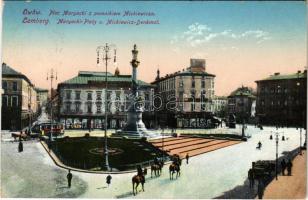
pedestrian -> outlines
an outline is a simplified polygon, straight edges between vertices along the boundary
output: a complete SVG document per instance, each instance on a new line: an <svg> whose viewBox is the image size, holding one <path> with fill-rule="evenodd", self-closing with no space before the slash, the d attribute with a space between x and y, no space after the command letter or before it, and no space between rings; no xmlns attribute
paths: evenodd
<svg viewBox="0 0 308 200"><path fill-rule="evenodd" d="M292 172L292 167L293 165L290 159L289 159L286 165L287 168L288 176L291 176Z"/></svg>
<svg viewBox="0 0 308 200"><path fill-rule="evenodd" d="M253 170L251 167L248 172L249 186L251 188L253 188L254 184L254 175Z"/></svg>
<svg viewBox="0 0 308 200"><path fill-rule="evenodd" d="M106 182L109 188L110 183L111 185L111 180L112 178L110 174L108 174L108 176L106 178Z"/></svg>
<svg viewBox="0 0 308 200"><path fill-rule="evenodd" d="M264 190L264 185L263 180L261 177L258 182L258 198L261 199L263 198Z"/></svg>
<svg viewBox="0 0 308 200"><path fill-rule="evenodd" d="M281 161L281 168L283 177L285 175L284 171L285 172L286 167L286 163L284 159Z"/></svg>
<svg viewBox="0 0 308 200"><path fill-rule="evenodd" d="M18 148L18 152L22 152L23 150L23 144L21 140L20 138Z"/></svg>
<svg viewBox="0 0 308 200"><path fill-rule="evenodd" d="M186 162L188 165L189 161L189 153L187 153L186 156Z"/></svg>
<svg viewBox="0 0 308 200"><path fill-rule="evenodd" d="M68 184L68 188L72 187L71 186L71 181L73 176L71 172L71 170L69 170L67 176Z"/></svg>

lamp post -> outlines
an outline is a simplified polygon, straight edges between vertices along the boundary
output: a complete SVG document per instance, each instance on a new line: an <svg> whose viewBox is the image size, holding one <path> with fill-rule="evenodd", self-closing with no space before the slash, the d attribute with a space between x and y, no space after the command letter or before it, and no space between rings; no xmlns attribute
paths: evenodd
<svg viewBox="0 0 308 200"><path fill-rule="evenodd" d="M274 133L276 134L276 139L275 137L276 143L276 158L275 171L275 176L277 181L278 179L278 148L279 136L279 132Z"/></svg>
<svg viewBox="0 0 308 200"><path fill-rule="evenodd" d="M53 79L57 80L57 71L54 76L54 70L52 67L50 71L50 75L49 77L47 72L47 80L51 79L50 80L51 87L50 92L51 90L50 95L50 134L49 134L50 136L49 137L50 141L53 141L53 132L52 128L53 114L52 96L52 92L53 88L52 83L53 85Z"/></svg>
<svg viewBox="0 0 308 200"><path fill-rule="evenodd" d="M31 117L32 111L31 106L31 102L32 98L31 98L32 96L31 87L32 86L28 85L28 93L29 97L28 100L28 104L29 118L29 127L28 131L30 132L28 132L30 135L31 131L31 125L32 124L31 120L32 122Z"/></svg>
<svg viewBox="0 0 308 200"><path fill-rule="evenodd" d="M107 98L108 87L107 72L108 62L111 58L110 51L114 50L114 63L116 63L116 46L112 44L108 45L108 43L107 43L103 46L98 46L96 50L97 52L97 64L101 63L100 62L100 59L105 62L105 121L104 126L105 130L104 135L104 150L105 162L104 166L103 166L105 170L109 171L110 169L108 158L107 138L107 107L108 109Z"/></svg>
<svg viewBox="0 0 308 200"><path fill-rule="evenodd" d="M163 163L165 161L164 158L164 128L163 128L161 133L162 135L162 153Z"/></svg>
<svg viewBox="0 0 308 200"><path fill-rule="evenodd" d="M245 116L245 112L244 108L245 110L244 105L244 96L242 92L240 93L241 95L240 94L241 98L241 105L242 111L241 109L242 120L241 118L242 122L242 138L246 137L245 136L245 122L244 117L245 119L244 114Z"/></svg>

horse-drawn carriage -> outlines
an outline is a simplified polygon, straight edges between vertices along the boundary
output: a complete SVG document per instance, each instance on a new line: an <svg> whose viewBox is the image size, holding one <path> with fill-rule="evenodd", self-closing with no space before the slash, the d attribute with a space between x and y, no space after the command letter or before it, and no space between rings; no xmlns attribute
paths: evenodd
<svg viewBox="0 0 308 200"><path fill-rule="evenodd" d="M18 138L23 139L23 140L27 139L28 135L22 132L11 132L11 135L14 139L15 140Z"/></svg>
<svg viewBox="0 0 308 200"><path fill-rule="evenodd" d="M269 160L260 160L262 161L253 162L252 164L253 168L252 169L254 174L254 178L257 179L261 178L270 177L273 171L274 173L275 169L275 161Z"/></svg>

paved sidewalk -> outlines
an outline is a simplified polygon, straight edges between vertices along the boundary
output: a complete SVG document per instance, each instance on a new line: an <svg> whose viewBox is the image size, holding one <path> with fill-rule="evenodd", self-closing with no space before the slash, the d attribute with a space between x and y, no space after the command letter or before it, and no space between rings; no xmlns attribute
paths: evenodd
<svg viewBox="0 0 308 200"><path fill-rule="evenodd" d="M292 175L293 176L278 176L278 180L276 182L275 178L267 187L264 192L264 194L263 198L266 199L305 199L307 195L306 191L307 171L307 158L306 151L302 151L304 155L299 155L293 160Z"/></svg>

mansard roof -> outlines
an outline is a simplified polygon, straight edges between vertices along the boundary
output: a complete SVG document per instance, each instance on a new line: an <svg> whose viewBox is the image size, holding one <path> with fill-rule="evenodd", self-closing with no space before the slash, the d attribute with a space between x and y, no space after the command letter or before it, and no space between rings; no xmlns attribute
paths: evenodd
<svg viewBox="0 0 308 200"><path fill-rule="evenodd" d="M72 78L61 83L62 85L71 84L80 84L84 85L89 83L90 82L105 82L105 72L101 72L85 71L79 71L78 75ZM117 83L117 82L121 83L125 82L123 83L131 84L132 80L132 79L131 75L118 75L116 76L112 74L109 72L107 72L107 80L108 82ZM141 86L151 86L151 85L143 81L139 80L138 79L138 84Z"/></svg>

